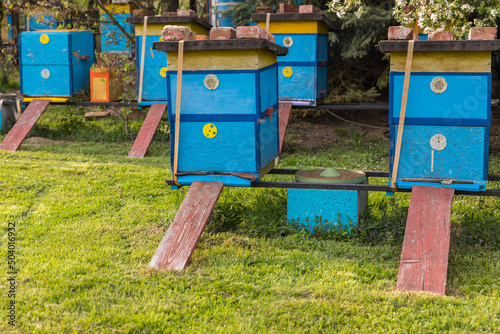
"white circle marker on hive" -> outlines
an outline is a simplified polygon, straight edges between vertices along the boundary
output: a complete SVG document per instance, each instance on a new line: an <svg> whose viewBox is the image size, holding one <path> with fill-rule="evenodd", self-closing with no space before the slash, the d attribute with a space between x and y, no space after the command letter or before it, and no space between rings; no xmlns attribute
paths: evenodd
<svg viewBox="0 0 500 334"><path fill-rule="evenodd" d="M212 90L214 90L218 88L219 84L219 80L216 75L212 74L210 74L206 76L204 80L204 85L207 89Z"/></svg>
<svg viewBox="0 0 500 334"><path fill-rule="evenodd" d="M437 134L430 138L430 144L433 150L440 151L447 147L447 142L446 137L440 134Z"/></svg>
<svg viewBox="0 0 500 334"><path fill-rule="evenodd" d="M447 83L445 79L442 77L435 77L432 81L430 85L432 91L437 94L440 94L446 91L447 87Z"/></svg>
<svg viewBox="0 0 500 334"><path fill-rule="evenodd" d="M41 72L41 74L42 78L47 79L50 77L50 71L47 69L43 69Z"/></svg>

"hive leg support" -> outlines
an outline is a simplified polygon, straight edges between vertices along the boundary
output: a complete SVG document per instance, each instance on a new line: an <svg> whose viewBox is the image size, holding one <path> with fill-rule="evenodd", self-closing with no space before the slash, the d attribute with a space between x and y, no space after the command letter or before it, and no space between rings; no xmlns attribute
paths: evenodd
<svg viewBox="0 0 500 334"><path fill-rule="evenodd" d="M284 140L289 119L290 113L291 113L292 103L290 102L280 102L279 105L279 153L281 153L281 151ZM279 155L275 160L275 164L278 164L279 160Z"/></svg>
<svg viewBox="0 0 500 334"><path fill-rule="evenodd" d="M7 135L0 145L0 150L9 151L17 151L26 137L43 113L50 103L50 100L38 99L34 99L28 106L24 112Z"/></svg>
<svg viewBox="0 0 500 334"><path fill-rule="evenodd" d="M225 183L216 182L198 181L194 181L191 186L173 221L155 253L148 267L159 270L166 270L171 269L178 270L182 270L186 267L217 202Z"/></svg>
<svg viewBox="0 0 500 334"><path fill-rule="evenodd" d="M445 295L450 237L450 224L451 206L455 190L451 188L423 187L425 186L413 186L399 270L397 285L397 290L424 291Z"/></svg>
<svg viewBox="0 0 500 334"><path fill-rule="evenodd" d="M132 147L129 153L128 158L143 158L145 155L149 147L163 115L167 107L167 103L154 103L150 108L144 122Z"/></svg>

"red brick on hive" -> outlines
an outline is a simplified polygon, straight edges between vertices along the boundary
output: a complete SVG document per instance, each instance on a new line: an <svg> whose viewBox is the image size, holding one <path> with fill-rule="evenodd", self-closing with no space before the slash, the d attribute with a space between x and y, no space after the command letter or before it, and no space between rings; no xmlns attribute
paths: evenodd
<svg viewBox="0 0 500 334"><path fill-rule="evenodd" d="M299 13L316 13L320 11L319 8L313 5L300 5L299 8Z"/></svg>
<svg viewBox="0 0 500 334"><path fill-rule="evenodd" d="M451 31L440 31L436 32L433 32L428 34L428 40L441 41L445 41L454 40L455 38L454 33Z"/></svg>
<svg viewBox="0 0 500 334"><path fill-rule="evenodd" d="M391 40L409 40L413 39L413 35L414 33L412 28L408 28L400 26L390 26L388 32L388 39Z"/></svg>
<svg viewBox="0 0 500 334"><path fill-rule="evenodd" d="M470 40L493 40L497 38L497 34L498 32L497 28L493 27L472 27L469 33L468 38Z"/></svg>
<svg viewBox="0 0 500 334"><path fill-rule="evenodd" d="M165 25L162 31L162 37L163 41L170 41L191 40L195 40L196 38L196 33L192 32L189 28L182 26Z"/></svg>
<svg viewBox="0 0 500 334"><path fill-rule="evenodd" d="M234 28L228 27L212 27L210 31L210 39L213 40L223 40L232 39L236 38L236 31Z"/></svg>

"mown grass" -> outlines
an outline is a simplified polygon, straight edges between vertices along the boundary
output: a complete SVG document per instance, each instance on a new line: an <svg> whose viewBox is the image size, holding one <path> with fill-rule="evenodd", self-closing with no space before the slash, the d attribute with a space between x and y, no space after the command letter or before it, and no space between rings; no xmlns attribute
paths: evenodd
<svg viewBox="0 0 500 334"><path fill-rule="evenodd" d="M126 157L132 143L134 123L126 136L122 121L79 122L83 110L68 115L66 109L54 108L42 117L32 134L66 141L62 144L39 146L25 145L16 153L0 152L0 220L3 232L0 241L0 250L6 254L8 222L16 223L16 265L19 269L16 302L17 325L13 328L7 322L6 312L0 316L0 332L57 333L236 333L259 332L281 333L326 332L412 332L497 332L500 327L500 250L498 217L500 213L498 199L460 196L454 200L452 216L454 229L450 255L447 296L443 297L422 293L395 292L409 194L387 197L381 193L370 193L368 213L360 226L349 235L332 240L326 235L312 237L286 224L286 190L225 188L189 265L184 272L159 272L146 269L150 260L188 190L171 191L163 181L171 177L167 136L160 132L145 159L130 159ZM386 170L388 154L387 143L380 139L368 139L354 151L347 135L344 143L312 154L304 151L283 155L279 165L290 168L335 166L368 170ZM2 308L8 303L7 260L0 260ZM60 128L65 117L70 120L71 130ZM499 169L498 158L492 157L492 169ZM288 179L284 176L268 176L269 180Z"/></svg>

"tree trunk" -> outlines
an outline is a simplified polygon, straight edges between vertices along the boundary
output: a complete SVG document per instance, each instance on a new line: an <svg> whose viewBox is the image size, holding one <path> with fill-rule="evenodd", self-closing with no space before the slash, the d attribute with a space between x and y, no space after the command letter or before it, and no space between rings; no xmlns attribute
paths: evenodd
<svg viewBox="0 0 500 334"><path fill-rule="evenodd" d="M167 13L168 12L176 12L179 7L179 0L164 0L163 2L165 5Z"/></svg>

